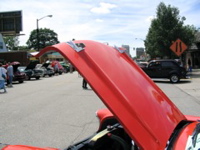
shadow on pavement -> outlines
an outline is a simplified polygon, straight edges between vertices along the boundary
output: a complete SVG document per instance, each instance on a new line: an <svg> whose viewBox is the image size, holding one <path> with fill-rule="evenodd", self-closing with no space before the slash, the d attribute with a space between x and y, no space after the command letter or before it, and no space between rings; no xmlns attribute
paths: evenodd
<svg viewBox="0 0 200 150"><path fill-rule="evenodd" d="M160 83L173 84L182 84L191 83L193 81L189 80L181 80L177 83L171 83L170 81L166 80L152 80L156 83Z"/></svg>

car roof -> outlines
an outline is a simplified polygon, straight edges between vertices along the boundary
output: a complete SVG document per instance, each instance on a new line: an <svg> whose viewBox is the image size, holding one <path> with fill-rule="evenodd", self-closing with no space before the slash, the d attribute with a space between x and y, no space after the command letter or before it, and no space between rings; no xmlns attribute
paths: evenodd
<svg viewBox="0 0 200 150"><path fill-rule="evenodd" d="M77 41L65 43L61 43L44 48L36 57L40 57L47 52L56 51L58 52L66 58L88 82L94 91L122 125L131 138L143 149L164 149L169 138L175 128L185 117L180 111L159 88L140 68L129 56L121 51L116 46L115 48L95 41L85 40L77 40ZM78 47L75 44L83 43L84 47Z"/></svg>

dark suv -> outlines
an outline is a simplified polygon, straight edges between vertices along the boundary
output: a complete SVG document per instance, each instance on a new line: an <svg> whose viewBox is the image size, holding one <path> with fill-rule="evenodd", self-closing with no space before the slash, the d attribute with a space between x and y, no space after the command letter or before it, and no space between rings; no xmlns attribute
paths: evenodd
<svg viewBox="0 0 200 150"><path fill-rule="evenodd" d="M179 65L175 60L151 60L146 67L141 67L146 74L151 78L169 78L172 83L176 83L180 81L180 79L184 79L188 78L186 69L180 66Z"/></svg>

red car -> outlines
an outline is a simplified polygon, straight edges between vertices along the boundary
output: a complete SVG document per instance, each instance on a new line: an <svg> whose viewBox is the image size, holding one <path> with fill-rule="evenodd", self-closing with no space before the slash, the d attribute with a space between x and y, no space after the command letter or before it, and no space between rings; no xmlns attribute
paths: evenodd
<svg viewBox="0 0 200 150"><path fill-rule="evenodd" d="M72 42L62 43L53 46L47 47L40 52L37 57L41 56L46 53L53 50L60 53L73 64L79 72L87 81L96 93L108 108L97 111L97 115L100 121L100 125L98 131L92 136L66 148L66 150L139 150L186 150L198 150L200 147L200 117L190 116L185 116L160 89L140 68L126 53L116 47L114 48L98 42L86 40L81 40ZM41 148L19 145L6 145L2 150L56 150L56 148Z"/></svg>
<svg viewBox="0 0 200 150"><path fill-rule="evenodd" d="M20 63L18 62L12 62L11 65L12 63L14 73L13 82L16 81L20 82L18 83L23 83L26 79L27 78L25 73L20 71L18 68L20 65Z"/></svg>
<svg viewBox="0 0 200 150"><path fill-rule="evenodd" d="M51 66L54 68L56 64L58 65L58 69L57 72L54 70L56 74L57 73L61 74L60 75L64 72L64 68L63 67L60 63L59 61L55 60L51 62Z"/></svg>
<svg viewBox="0 0 200 150"><path fill-rule="evenodd" d="M16 62L12 62L11 64L13 67L13 71L14 75L13 78L13 82L16 82L23 83L26 79L27 78L25 73L20 71L18 67L20 66L20 62L14 61ZM7 84L9 84L9 80L7 78ZM6 68L9 66L7 65L3 66Z"/></svg>

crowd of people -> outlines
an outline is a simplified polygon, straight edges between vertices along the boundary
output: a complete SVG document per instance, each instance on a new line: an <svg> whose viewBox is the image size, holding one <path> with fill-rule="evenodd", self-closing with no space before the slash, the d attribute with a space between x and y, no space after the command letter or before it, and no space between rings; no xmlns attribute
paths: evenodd
<svg viewBox="0 0 200 150"><path fill-rule="evenodd" d="M6 67L4 68L2 63L0 63L0 90L4 89L2 90L4 90L3 93L6 93L7 91L5 85L5 81L7 80L8 87L13 87L12 83L14 74L13 69L13 67L11 63L9 61L6 65ZM2 93L1 91L0 93Z"/></svg>

